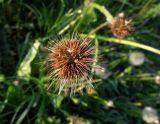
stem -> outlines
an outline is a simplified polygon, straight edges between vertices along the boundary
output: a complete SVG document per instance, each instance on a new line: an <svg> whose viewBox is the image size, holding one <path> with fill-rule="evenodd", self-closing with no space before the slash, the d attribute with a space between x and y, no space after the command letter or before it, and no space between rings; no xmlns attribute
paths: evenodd
<svg viewBox="0 0 160 124"><path fill-rule="evenodd" d="M138 42L126 40L122 40L121 43L122 44L128 45L134 47L140 48L146 50L160 55L160 50L146 45L138 43ZM119 40L115 38L110 38L98 35L88 35L89 38L101 40L109 42L119 43ZM81 35L84 36L88 36L86 35Z"/></svg>
<svg viewBox="0 0 160 124"><path fill-rule="evenodd" d="M95 33L102 28L107 26L108 24L108 22L106 22L102 24L97 27L91 31L90 31L88 35L94 34Z"/></svg>
<svg viewBox="0 0 160 124"><path fill-rule="evenodd" d="M112 22L114 19L110 12L103 6L100 5L95 3L90 4L92 5L92 7L97 9L98 10L103 14L104 14L104 15L109 23L113 23Z"/></svg>
<svg viewBox="0 0 160 124"><path fill-rule="evenodd" d="M93 77L93 74L95 70L97 61L98 61L98 51L99 53L98 49L99 51L99 46L98 41L99 40L95 39L95 50L94 61L92 67L92 71L91 72Z"/></svg>

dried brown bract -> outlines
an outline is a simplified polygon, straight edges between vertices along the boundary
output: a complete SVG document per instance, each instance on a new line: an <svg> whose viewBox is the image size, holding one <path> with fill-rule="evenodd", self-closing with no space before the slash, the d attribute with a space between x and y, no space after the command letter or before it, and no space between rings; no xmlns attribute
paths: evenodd
<svg viewBox="0 0 160 124"><path fill-rule="evenodd" d="M91 44L91 40L87 39L83 39L77 36L73 36L70 38L66 39L62 39L54 41L51 41L49 48L49 53L47 59L47 65L46 63L47 69L48 69L52 79L53 84L55 84L55 89L59 91L60 94L61 92L61 91L73 93L75 93L79 87L90 86L87 84L90 84L90 73L92 68L94 49L93 45Z"/></svg>
<svg viewBox="0 0 160 124"><path fill-rule="evenodd" d="M131 20L126 20L124 14L125 13L119 13L118 16L116 16L112 22L111 22L109 26L111 30L111 31L119 40L120 42L129 32L130 30L131 32L131 24L130 26Z"/></svg>

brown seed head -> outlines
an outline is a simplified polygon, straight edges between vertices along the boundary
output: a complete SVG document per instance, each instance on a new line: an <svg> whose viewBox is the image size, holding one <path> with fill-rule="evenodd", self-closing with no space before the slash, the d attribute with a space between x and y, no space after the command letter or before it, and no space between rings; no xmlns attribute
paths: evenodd
<svg viewBox="0 0 160 124"><path fill-rule="evenodd" d="M108 26L110 27L112 33L120 40L124 38L129 32L131 29L131 25L130 27L131 20L126 20L124 16L124 13L119 13L118 16L116 16L112 23Z"/></svg>
<svg viewBox="0 0 160 124"><path fill-rule="evenodd" d="M75 37L73 38L67 39L63 39L59 41L53 42L50 44L54 44L49 48L50 52L48 55L48 60L47 65L51 73L51 76L55 78L57 83L56 83L58 90L59 88L59 93L60 93L62 89L68 90L68 88L71 88L74 84L74 89L76 90L77 85L78 85L89 79L89 75L92 67L93 58L92 58L94 51L94 50L89 39L83 39Z"/></svg>

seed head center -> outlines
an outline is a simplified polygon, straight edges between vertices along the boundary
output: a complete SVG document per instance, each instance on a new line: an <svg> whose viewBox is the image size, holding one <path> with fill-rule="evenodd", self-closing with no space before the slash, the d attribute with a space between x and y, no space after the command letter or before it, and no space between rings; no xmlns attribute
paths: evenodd
<svg viewBox="0 0 160 124"><path fill-rule="evenodd" d="M73 64L73 63L77 63L79 59L77 55L76 50L69 48L68 48L65 53L67 57L68 63Z"/></svg>

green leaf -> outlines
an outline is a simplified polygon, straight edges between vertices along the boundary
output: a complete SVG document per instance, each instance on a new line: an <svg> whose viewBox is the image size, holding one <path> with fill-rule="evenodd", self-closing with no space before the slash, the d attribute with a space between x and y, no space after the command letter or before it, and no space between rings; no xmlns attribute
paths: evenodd
<svg viewBox="0 0 160 124"><path fill-rule="evenodd" d="M31 71L31 62L33 61L37 54L39 46L40 46L40 44L39 40L35 40L35 42L31 47L23 60L20 65L18 69L17 74L18 76L23 77L27 79L28 79L29 75L30 77Z"/></svg>
<svg viewBox="0 0 160 124"><path fill-rule="evenodd" d="M61 95L57 96L55 94L53 102L56 108L60 108L62 102L64 98L65 97Z"/></svg>
<svg viewBox="0 0 160 124"><path fill-rule="evenodd" d="M3 82L5 80L5 76L2 74L0 74L0 82Z"/></svg>

